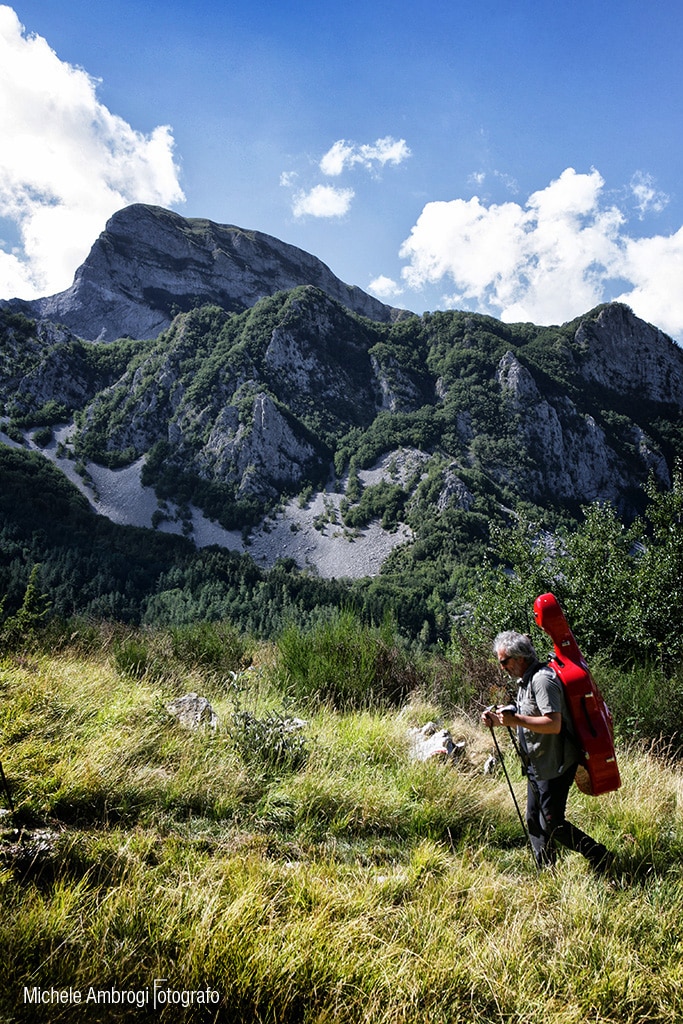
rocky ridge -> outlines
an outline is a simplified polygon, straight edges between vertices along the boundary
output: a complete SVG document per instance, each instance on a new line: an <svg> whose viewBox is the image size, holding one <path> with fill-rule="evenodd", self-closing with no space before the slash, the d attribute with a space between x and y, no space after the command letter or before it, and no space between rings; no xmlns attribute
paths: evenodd
<svg viewBox="0 0 683 1024"><path fill-rule="evenodd" d="M594 319L581 323L576 331L575 340L577 348L577 371L585 380L615 392L655 403L671 404L679 408L683 407L683 361L680 347L659 329L638 319L626 305L613 303L602 309Z"/></svg>
<svg viewBox="0 0 683 1024"><path fill-rule="evenodd" d="M621 440L630 446L633 458L627 462L615 449L604 429L589 412L582 414L570 398L562 396L549 400L541 393L531 374L512 353L507 352L498 366L497 378L512 414L520 419L518 434L520 445L532 455L533 466L525 479L534 499L547 490L560 499L578 499L583 502L606 501L619 505L623 494L634 484L633 472L639 462L643 474L653 473L659 482L668 486L670 477L665 458L645 432L636 423L624 424Z"/></svg>
<svg viewBox="0 0 683 1024"><path fill-rule="evenodd" d="M406 314L339 280L323 262L302 250L263 233L201 219L187 218L161 208L136 203L113 214L68 290L52 296L30 301L12 299L0 304L38 320L63 324L82 339L107 341L126 336L138 339L151 339L169 327L175 313L209 303L238 312L256 304L263 296L311 283L352 311L379 322L390 322Z"/></svg>

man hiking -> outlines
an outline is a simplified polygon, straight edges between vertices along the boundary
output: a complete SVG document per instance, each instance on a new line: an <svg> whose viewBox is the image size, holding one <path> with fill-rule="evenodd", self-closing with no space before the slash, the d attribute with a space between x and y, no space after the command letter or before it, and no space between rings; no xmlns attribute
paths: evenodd
<svg viewBox="0 0 683 1024"><path fill-rule="evenodd" d="M562 684L550 667L540 661L529 637L512 631L507 631L496 636L493 646L499 664L519 685L515 709L489 709L483 713L482 720L489 728L504 727L517 730L517 736L527 781L527 798L526 819L530 842L539 869L554 864L556 857L556 842L581 853L596 871L604 872L611 866L612 856L609 851L568 821L565 816L567 798L580 760L580 751L572 732Z"/></svg>

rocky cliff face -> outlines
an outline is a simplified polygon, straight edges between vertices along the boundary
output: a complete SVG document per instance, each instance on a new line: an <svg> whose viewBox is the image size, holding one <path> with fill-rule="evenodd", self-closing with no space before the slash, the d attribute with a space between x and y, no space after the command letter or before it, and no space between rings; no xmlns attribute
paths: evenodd
<svg viewBox="0 0 683 1024"><path fill-rule="evenodd" d="M368 428L382 405L382 394L369 352L374 339L365 326L322 292L309 286L263 302L252 315L232 318L218 309L199 311L180 316L170 331L147 349L117 381L91 398L82 411L78 435L80 447L107 460L142 456L158 443L169 444L168 462L207 481L229 485L238 498L248 495L274 499L281 491L299 487L307 478L327 475L334 452L334 439L344 434L352 424Z"/></svg>
<svg viewBox="0 0 683 1024"><path fill-rule="evenodd" d="M651 471L660 483L669 486L670 476L666 461L656 444L633 422L623 424L621 441L630 448L631 457L627 460L607 435L605 430L589 412L582 411L568 396L544 397L529 371L508 351L498 364L497 377L512 416L518 419L517 435L520 447L528 456L529 466L522 478L531 500L539 500L543 494L552 494L559 500L577 500L585 503L600 500L622 506L624 494L633 486L636 473L643 480ZM583 326L578 330L582 337L585 333Z"/></svg>
<svg viewBox="0 0 683 1024"><path fill-rule="evenodd" d="M216 304L230 311L240 311L255 305L261 298L305 284L313 285L353 311L378 322L390 322L406 314L387 306L356 287L343 283L320 260L300 249L265 234L200 219L189 219L164 209L137 204L117 212L108 223L67 291L30 302L11 300L2 305L35 318L66 325L73 333L87 340L107 341L126 336L141 339L153 338L169 326L175 313L205 304Z"/></svg>
<svg viewBox="0 0 683 1024"><path fill-rule="evenodd" d="M588 382L594 383L625 396L634 396L637 400L671 404L683 408L683 354L680 348L659 329L638 319L625 305L614 303L603 308L596 318L580 324L575 335L577 354L576 365L577 373Z"/></svg>

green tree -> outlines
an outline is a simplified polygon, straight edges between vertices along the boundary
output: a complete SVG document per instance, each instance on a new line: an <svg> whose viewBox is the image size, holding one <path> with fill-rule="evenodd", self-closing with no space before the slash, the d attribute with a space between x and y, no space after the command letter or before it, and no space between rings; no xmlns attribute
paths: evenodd
<svg viewBox="0 0 683 1024"><path fill-rule="evenodd" d="M36 564L32 568L26 588L22 604L14 615L7 618L0 629L0 643L4 646L11 648L21 645L26 646L35 640L40 630L44 628L51 604L47 597L39 588L40 566ZM0 613L4 603L0 604Z"/></svg>
<svg viewBox="0 0 683 1024"><path fill-rule="evenodd" d="M534 632L532 610L535 597L550 590L557 597L585 654L605 654L620 665L657 661L665 670L678 665L683 654L683 474L677 469L671 490L661 491L652 482L648 487L649 504L644 517L627 526L610 504L595 503L583 509L584 519L579 525L550 534L529 519L521 518L511 530L493 529L488 562L477 572L468 596L471 614L464 625L459 624L456 633L463 632L482 645L502 629L513 628Z"/></svg>
<svg viewBox="0 0 683 1024"><path fill-rule="evenodd" d="M557 571L561 579L558 596L576 635L586 650L606 653L623 663L631 658L626 644L632 610L639 601L637 581L641 533L639 522L629 527L623 523L612 506L608 504L594 503L584 509L585 517L577 529L563 537L563 549L557 563Z"/></svg>
<svg viewBox="0 0 683 1024"><path fill-rule="evenodd" d="M678 664L683 656L683 465L679 463L675 469L672 488L664 491L657 489L654 481L650 481L647 490L649 502L644 519L644 529L636 565L636 573L632 584L634 599L630 604L626 636L636 649L641 649L664 665Z"/></svg>

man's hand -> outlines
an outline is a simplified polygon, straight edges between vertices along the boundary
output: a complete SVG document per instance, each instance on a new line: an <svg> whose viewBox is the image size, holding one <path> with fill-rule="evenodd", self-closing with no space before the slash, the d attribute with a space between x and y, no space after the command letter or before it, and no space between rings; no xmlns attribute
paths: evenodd
<svg viewBox="0 0 683 1024"><path fill-rule="evenodd" d="M517 723L516 714L516 709L514 705L508 705L503 707L499 706L493 706L485 710L482 715L482 721L488 728L497 727L515 727Z"/></svg>

